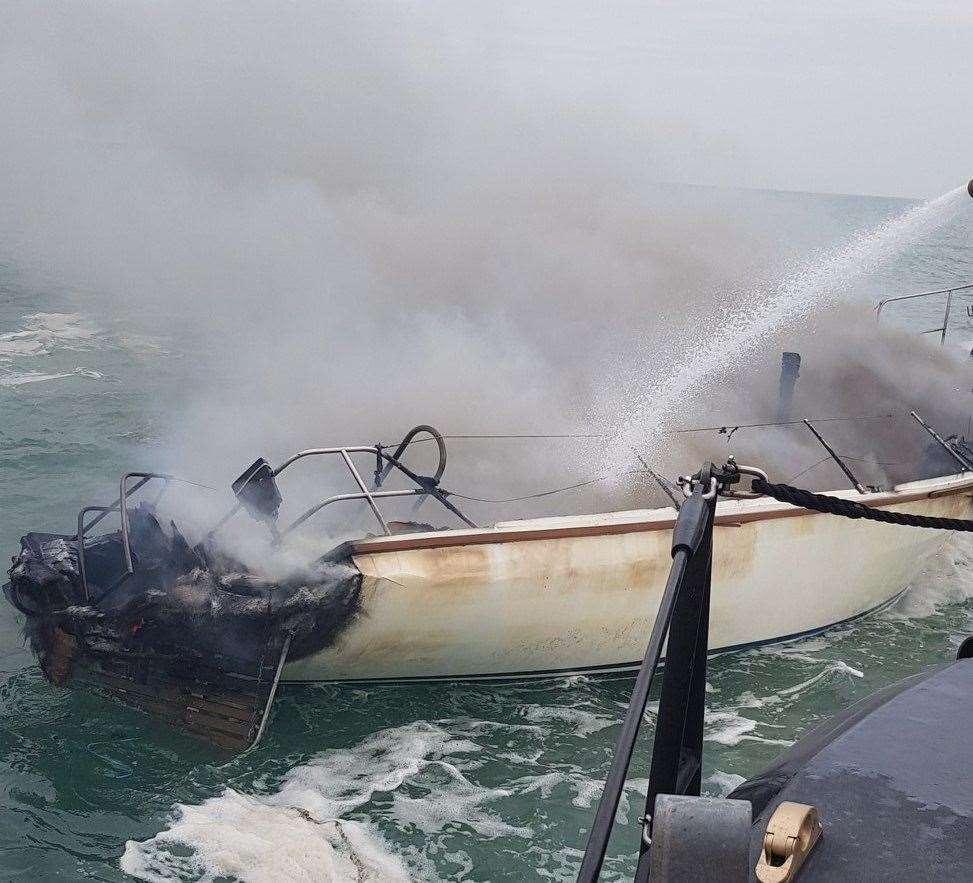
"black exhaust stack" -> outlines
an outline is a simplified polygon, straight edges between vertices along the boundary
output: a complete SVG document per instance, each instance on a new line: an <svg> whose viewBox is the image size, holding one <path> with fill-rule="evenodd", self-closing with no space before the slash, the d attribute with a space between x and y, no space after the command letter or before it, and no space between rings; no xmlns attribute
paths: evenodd
<svg viewBox="0 0 973 883"><path fill-rule="evenodd" d="M791 352L783 352L782 359L779 390L777 420L783 422L790 420L794 390L799 374L801 362L801 357L799 353Z"/></svg>

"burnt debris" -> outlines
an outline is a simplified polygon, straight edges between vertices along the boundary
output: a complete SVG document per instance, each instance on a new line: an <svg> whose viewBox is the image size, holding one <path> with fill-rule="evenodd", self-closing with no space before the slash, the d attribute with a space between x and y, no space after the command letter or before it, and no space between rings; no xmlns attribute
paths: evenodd
<svg viewBox="0 0 973 883"><path fill-rule="evenodd" d="M23 538L3 592L26 617L25 633L47 679L54 685L85 684L137 706L227 749L238 750L252 746L262 733L285 661L300 659L333 645L360 614L362 576L351 560L350 546L342 545L302 567L289 569L283 577L265 577L228 552L216 538L240 510L269 529L271 549L278 549L296 529L333 503L366 502L384 535L433 527L415 522L386 522L377 501L411 496L417 506L430 497L468 526L476 526L452 504L438 484L447 464L444 436L431 426L419 425L410 430L391 456L382 444L305 449L275 468L260 457L231 484L237 503L195 544L190 544L174 522L161 520L155 505L175 477L155 472L128 472L120 478L118 498L109 506L88 505L78 513L75 535L29 533ZM335 457L345 465L358 491L334 495L312 506L282 530L277 525L283 499L276 478L291 465L311 457ZM440 457L434 475L415 474L399 460L419 434L435 442ZM376 466L374 487L368 488L351 455L372 456ZM132 497L147 485L162 488L154 503L131 504ZM117 512L120 530L91 536L94 527ZM403 489L380 488L393 471L411 485Z"/></svg>
<svg viewBox="0 0 973 883"><path fill-rule="evenodd" d="M84 542L84 578L75 536L27 533L9 571L10 581L3 589L9 601L26 616L25 633L47 679L54 685L84 684L148 711L228 750L250 747L260 735L285 658L298 659L332 644L358 613L361 575L340 548L287 578L270 581L253 572L208 540L192 547L172 521L163 525L153 508L144 503L129 511L129 546L135 567L127 574L121 530L90 538Z"/></svg>

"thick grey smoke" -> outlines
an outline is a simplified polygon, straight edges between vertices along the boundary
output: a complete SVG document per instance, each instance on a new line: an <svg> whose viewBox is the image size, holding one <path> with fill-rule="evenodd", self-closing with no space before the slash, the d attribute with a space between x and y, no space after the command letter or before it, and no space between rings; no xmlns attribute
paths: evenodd
<svg viewBox="0 0 973 883"><path fill-rule="evenodd" d="M775 241L777 231L738 193L661 185L685 170L678 160L694 139L666 117L653 121L605 94L603 101L543 66L497 64L497 48L457 37L476 30L478 13L439 5L317 4L207 6L178 2L89 5L9 4L0 44L0 249L21 268L73 293L82 309L123 312L131 324L173 336L199 381L179 401L165 445L171 469L228 479L259 452L276 460L301 447L342 442L390 441L415 422L431 422L449 433L603 433L609 436L628 407L624 390L657 382L670 367L672 334L688 313L718 318L739 293L771 281L792 250ZM678 418L687 425L773 414L780 347L807 351L800 403L809 412L863 413L915 399L943 401L950 420L968 411L966 398L953 408L954 364L909 336L889 334L865 355L844 314L815 316L816 337L778 332L756 364L749 358ZM604 472L598 439L551 442L455 443L446 484L481 496L517 496ZM645 484L629 477L563 497L516 505L515 514L642 504L657 498ZM663 471L683 470L710 449L694 436L691 448L646 452ZM813 460L813 442L778 443L773 464L786 471ZM873 435L851 435L842 442L871 455ZM774 459L753 438L753 458ZM473 505L477 518L489 521L494 510Z"/></svg>

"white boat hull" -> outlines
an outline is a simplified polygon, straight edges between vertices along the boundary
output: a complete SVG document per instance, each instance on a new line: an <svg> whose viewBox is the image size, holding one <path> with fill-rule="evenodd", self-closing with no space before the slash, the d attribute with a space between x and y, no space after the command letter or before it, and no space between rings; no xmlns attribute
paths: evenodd
<svg viewBox="0 0 973 883"><path fill-rule="evenodd" d="M360 610L331 647L285 666L284 681L387 680L527 676L556 672L609 670L634 666L642 659L669 569L673 509L663 509L505 523L489 529L378 537L356 543L352 559L363 575ZM720 501L715 529L710 641L713 650L772 642L817 631L876 609L898 596L918 575L929 556L941 548L948 533L811 513L773 500ZM883 494L840 493L886 509L969 519L973 478L963 475L907 484Z"/></svg>

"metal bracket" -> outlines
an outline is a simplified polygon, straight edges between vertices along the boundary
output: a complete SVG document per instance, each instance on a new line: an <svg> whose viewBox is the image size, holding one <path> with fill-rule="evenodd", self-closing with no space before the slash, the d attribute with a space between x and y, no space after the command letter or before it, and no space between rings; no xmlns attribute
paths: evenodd
<svg viewBox="0 0 973 883"><path fill-rule="evenodd" d="M788 883L794 879L811 851L821 837L822 829L817 810L814 806L785 801L776 808L768 823L763 840L762 852L755 868L755 874L760 883Z"/></svg>
<svg viewBox="0 0 973 883"><path fill-rule="evenodd" d="M734 483L745 475L761 479L769 483L769 477L765 471L756 467L738 464L731 454L723 468L725 472L737 475ZM757 492L732 489L731 482L726 482L721 491L721 495L728 498L739 499L753 499L761 497Z"/></svg>

